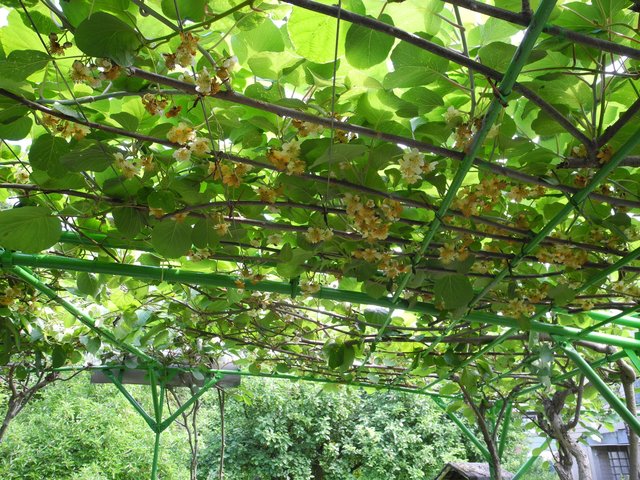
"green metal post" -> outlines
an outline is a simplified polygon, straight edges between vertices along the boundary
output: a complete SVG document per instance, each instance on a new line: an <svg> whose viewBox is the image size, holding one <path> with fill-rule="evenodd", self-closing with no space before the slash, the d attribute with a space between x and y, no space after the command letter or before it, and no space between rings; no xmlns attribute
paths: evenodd
<svg viewBox="0 0 640 480"><path fill-rule="evenodd" d="M640 422L637 417L630 412L625 405L600 377L587 361L586 362L573 347L560 341L559 346L589 380L600 393L602 396L623 420L636 434L640 435Z"/></svg>
<svg viewBox="0 0 640 480"><path fill-rule="evenodd" d="M624 351L626 355L634 366L636 370L640 372L640 359L634 350L626 349Z"/></svg>
<svg viewBox="0 0 640 480"><path fill-rule="evenodd" d="M12 270L16 275L60 305L96 334L103 338L111 344L136 356L142 360L151 363L157 363L157 361L139 349L131 345L121 342L110 332L96 326L95 321L88 315L61 297L53 290L47 286L37 277L25 269L15 265Z"/></svg>
<svg viewBox="0 0 640 480"><path fill-rule="evenodd" d="M489 452L485 445L474 434L453 412L449 412L443 401L438 397L434 396L432 398L435 404L443 410L444 412L473 444L480 452L487 461L491 464L491 457Z"/></svg>
<svg viewBox="0 0 640 480"><path fill-rule="evenodd" d="M518 480L530 470L530 469L539 457L542 450L543 450L550 444L550 439L547 439L541 446L537 448L539 452L533 453L525 463L519 469L514 476L512 480Z"/></svg>
<svg viewBox="0 0 640 480"><path fill-rule="evenodd" d="M164 385L161 381L159 385L157 384L156 373L153 369L149 369L148 372L150 381L150 385L154 410L154 414L156 423L155 436L151 475L151 480L157 480L157 474L159 461L160 439L162 431L160 427L162 420L162 414L164 399ZM158 393L158 388L159 386L160 393Z"/></svg>
<svg viewBox="0 0 640 480"><path fill-rule="evenodd" d="M505 416L504 418L499 440L498 452L499 458L502 459L503 455L507 442L507 438L511 422L513 405L512 401L508 401L505 412Z"/></svg>

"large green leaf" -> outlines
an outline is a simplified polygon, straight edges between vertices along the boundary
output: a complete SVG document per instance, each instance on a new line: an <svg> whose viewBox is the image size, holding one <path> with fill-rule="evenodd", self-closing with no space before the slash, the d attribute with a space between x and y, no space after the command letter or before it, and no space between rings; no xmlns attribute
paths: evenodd
<svg viewBox="0 0 640 480"><path fill-rule="evenodd" d="M319 63L326 63L334 60L336 40L337 22L334 18L304 9L298 8L293 10L287 26L291 40L297 53L308 60ZM342 56L344 45L344 40L338 39L339 50L338 57ZM340 29L341 37L345 29Z"/></svg>
<svg viewBox="0 0 640 480"><path fill-rule="evenodd" d="M103 171L112 165L114 159L112 149L107 145L99 142L87 141L83 141L74 149L63 155L60 159L61 164L70 171L74 172L91 171L99 172Z"/></svg>
<svg viewBox="0 0 640 480"><path fill-rule="evenodd" d="M167 258L177 258L185 255L191 247L192 242L191 237L192 231L190 226L184 223L168 219L157 224L152 231L151 241L153 246L157 253Z"/></svg>
<svg viewBox="0 0 640 480"><path fill-rule="evenodd" d="M141 230L144 225L144 221L145 215L138 209L131 207L117 207L113 209L112 214L116 228L122 234L132 238L136 236Z"/></svg>
<svg viewBox="0 0 640 480"><path fill-rule="evenodd" d="M9 210L0 211L0 246L5 249L22 251L28 253L36 253L51 247L59 240L62 230L60 221L47 207L33 206L28 206Z"/></svg>
<svg viewBox="0 0 640 480"><path fill-rule="evenodd" d="M93 14L79 25L75 33L75 40L78 48L88 55L98 57L110 58L114 60L120 65L126 66L130 65L136 52L142 45L140 38L134 29L116 17L103 12L98 12Z"/></svg>
<svg viewBox="0 0 640 480"><path fill-rule="evenodd" d="M0 77L18 81L25 79L36 72L44 69L50 59L49 55L43 52L34 50L17 50L10 53L4 61L0 62Z"/></svg>
<svg viewBox="0 0 640 480"><path fill-rule="evenodd" d="M467 306L472 299L474 294L472 285L467 277L461 274L453 274L440 277L436 279L434 287L436 302L443 302L444 308L448 310L460 308Z"/></svg>
<svg viewBox="0 0 640 480"><path fill-rule="evenodd" d="M446 72L449 62L448 60L427 51L420 49L415 46L402 41L394 49L391 55L391 59L394 67L394 71L387 74L384 79L383 84L385 88L406 88L423 85L430 83ZM441 43L435 38L429 40L435 43Z"/></svg>
<svg viewBox="0 0 640 480"><path fill-rule="evenodd" d="M346 36L345 51L348 62L353 66L357 68L368 68L383 62L388 56L395 41L393 37L384 33L356 24L352 24L349 28ZM393 25L393 19L384 13L378 20Z"/></svg>
<svg viewBox="0 0 640 480"><path fill-rule="evenodd" d="M59 137L55 137L49 134L45 134L38 137L31 146L29 152L29 161L32 167L39 170L45 171L51 176L55 178L61 177L66 173L66 169L62 165L60 161L61 157L69 151L69 146L66 141Z"/></svg>
<svg viewBox="0 0 640 480"><path fill-rule="evenodd" d="M204 249L205 248L215 248L218 244L220 240L220 236L215 229L216 222L209 218L201 218L194 224L192 236L194 245L198 248Z"/></svg>
<svg viewBox="0 0 640 480"><path fill-rule="evenodd" d="M23 117L17 119L10 123L0 123L0 138L7 140L21 140L29 135L33 123L30 117Z"/></svg>
<svg viewBox="0 0 640 480"><path fill-rule="evenodd" d="M175 20L180 19L181 21L188 20L198 22L203 20L205 15L205 8L207 4L207 0L162 0L161 7L164 14L168 17Z"/></svg>

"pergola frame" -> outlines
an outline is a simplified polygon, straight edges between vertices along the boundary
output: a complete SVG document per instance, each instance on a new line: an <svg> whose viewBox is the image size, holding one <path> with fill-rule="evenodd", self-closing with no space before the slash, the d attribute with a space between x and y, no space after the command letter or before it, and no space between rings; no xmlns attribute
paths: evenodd
<svg viewBox="0 0 640 480"><path fill-rule="evenodd" d="M229 90L219 92L215 99L255 108L287 117L419 149L460 162L440 205L428 207L434 214L412 259L415 265L422 260L441 229L448 228L446 217L454 213L452 205L472 167L527 183L540 185L541 179L478 158L483 142L514 92L531 101L586 147L589 159L640 111L639 99L596 139L590 139L559 111L517 80L542 32L628 58L640 59L640 50L549 24L548 20L557 0L542 0L536 12L524 11L516 13L471 0L444 0L451 4L527 27L523 38L506 71L498 72L457 52L378 20L310 0L282 0L286 3L380 32L466 67L496 82L491 102L467 150L462 152L344 122L249 98ZM426 349L428 355L463 321L507 328L449 371L447 379L522 331L544 334L577 366L573 371L551 378L552 384L583 374L634 432L640 436L640 423L594 369L622 358L627 358L640 371L640 339L599 332L602 328L614 325L640 330L640 318L633 316L640 308L637 304L615 315L587 311L594 324L582 329L550 323L550 314L564 311L553 305L540 308L526 322L500 315L471 310L476 305L542 244L559 241L548 236L589 198L618 206L637 208L640 202L605 195L595 191L616 169L628 163L632 153L640 143L640 128L595 173L583 188L547 185L567 195L567 203L535 234L519 237L521 252L506 258L506 265L475 293L465 314L451 321ZM45 254L25 254L6 250L0 256L0 265L6 272L19 278L65 309L93 332L116 349L134 355L149 373L154 411L148 414L123 386L117 374L121 366L92 367L103 370L155 433L152 480L157 476L160 435L183 412L231 370L208 369L209 380L177 411L163 420L164 383L158 380L159 371L169 375L173 371L136 346L118 339L107 329L96 326L96 321L44 283L31 269L102 274L212 288L234 289L240 279L236 276L179 269L115 263ZM442 312L433 304L406 300L401 297L414 275L411 270L400 278L390 295L376 298L366 293L324 286L310 296L324 300L387 308L385 317L362 360L355 369L355 375L366 368L371 357L390 330L393 314L397 310L437 316ZM232 374L342 384L428 395L465 434L491 465L491 456L481 440L447 406L443 399L454 400L460 397L440 394L433 389L446 379L437 378L418 388L397 385L412 369L408 369L396 376L394 382L380 385L342 378L239 371ZM103 131L169 147L177 147L172 142L76 117L48 107L46 101L35 102L0 87L1 95L37 111ZM153 248L143 242L120 241L104 235L64 232L59 243L89 248L124 249L154 252ZM576 289L578 294L598 284L617 272L635 267L631 264L640 258L640 247L605 266ZM262 280L243 286L248 291L275 293L295 299L302 294L297 281ZM131 66L127 69L129 76L154 82L184 94L197 94L194 85ZM590 364L573 348L585 341L621 349ZM513 404L507 405L499 436L499 455L503 455L510 426ZM216 157L270 169L267 165L250 159L217 151ZM176 25L140 2L133 1L175 31L182 31L181 21ZM514 478L519 478L535 463L536 454L524 464ZM533 393L543 385L534 385L520 390L516 397ZM96 100L97 96L83 100L75 99L69 104L77 106ZM313 174L301 174L302 179L317 180ZM253 2L244 2L231 10L236 11ZM265 260L261 257L247 260L259 263ZM353 186L342 180L342 185Z"/></svg>

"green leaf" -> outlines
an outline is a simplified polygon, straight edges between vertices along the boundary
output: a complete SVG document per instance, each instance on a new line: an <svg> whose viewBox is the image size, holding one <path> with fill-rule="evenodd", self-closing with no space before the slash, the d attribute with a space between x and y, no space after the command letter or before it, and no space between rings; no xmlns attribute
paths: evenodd
<svg viewBox="0 0 640 480"><path fill-rule="evenodd" d="M151 242L157 253L167 258L177 258L186 254L190 248L192 243L191 238L191 228L187 224L167 219L157 224L152 231Z"/></svg>
<svg viewBox="0 0 640 480"><path fill-rule="evenodd" d="M131 238L135 237L141 230L145 222L145 217L144 213L137 209L132 207L117 207L112 210L112 214L115 225L119 232Z"/></svg>
<svg viewBox="0 0 640 480"><path fill-rule="evenodd" d="M383 84L384 88L408 88L431 83L446 72L449 62L448 60L427 51L419 49L412 45L405 42L400 42L394 49L391 55L391 59L394 66L394 71L387 74L384 79ZM436 38L429 40L438 43L440 42Z"/></svg>
<svg viewBox="0 0 640 480"><path fill-rule="evenodd" d="M28 253L37 253L50 247L58 241L62 232L60 220L46 207L34 206L29 206L0 211L0 247L11 250L18 250Z"/></svg>
<svg viewBox="0 0 640 480"><path fill-rule="evenodd" d="M27 78L34 73L44 69L51 58L46 53L35 50L17 50L10 53L0 64L0 77L17 81L21 81Z"/></svg>
<svg viewBox="0 0 640 480"><path fill-rule="evenodd" d="M365 153L368 149L368 147L364 145L354 144L335 144L315 161L311 167L312 168L325 163L331 163L329 164L344 162L351 162Z"/></svg>
<svg viewBox="0 0 640 480"><path fill-rule="evenodd" d="M22 117L10 123L0 124L0 138L7 140L11 140L15 141L23 139L29 135L33 123L30 117Z"/></svg>
<svg viewBox="0 0 640 480"><path fill-rule="evenodd" d="M99 142L89 141L83 141L74 149L63 155L60 159L61 164L70 171L74 172L91 171L100 172L105 170L112 165L114 159L112 151L113 149L107 145Z"/></svg>
<svg viewBox="0 0 640 480"><path fill-rule="evenodd" d="M216 222L209 218L200 218L194 225L192 235L193 243L196 247L201 249L210 248L215 248L219 243L220 237L215 228Z"/></svg>
<svg viewBox="0 0 640 480"><path fill-rule="evenodd" d="M355 24L351 24L346 35L345 48L346 58L351 65L357 68L365 69L381 63L387 58L395 41L393 37L378 31L373 30L367 27ZM393 26L393 20L389 15L383 14L378 20L382 21Z"/></svg>
<svg viewBox="0 0 640 480"><path fill-rule="evenodd" d="M88 273L84 272L80 272L77 276L76 281L77 288L81 293L95 297L99 291L100 285L98 279L95 275Z"/></svg>
<svg viewBox="0 0 640 480"><path fill-rule="evenodd" d="M554 300L554 304L558 306L564 305L572 301L575 297L576 293L575 289L569 287L565 285L557 285L550 288L548 292L548 296Z"/></svg>
<svg viewBox="0 0 640 480"><path fill-rule="evenodd" d="M472 285L467 277L461 274L453 274L440 277L435 280L434 291L437 302L444 302L444 308L448 310L466 307L472 299L474 294Z"/></svg>
<svg viewBox="0 0 640 480"><path fill-rule="evenodd" d="M67 356L65 350L59 345L55 345L52 350L51 359L52 368L57 368L61 367L65 364Z"/></svg>
<svg viewBox="0 0 640 480"><path fill-rule="evenodd" d="M176 20L180 18L181 21L188 20L199 22L205 19L205 8L207 4L207 0L162 0L161 7L164 14L169 18Z"/></svg>
<svg viewBox="0 0 640 480"><path fill-rule="evenodd" d="M480 48L479 53L480 59L483 64L501 72L505 72L510 63L516 50L514 45L501 42L494 42Z"/></svg>
<svg viewBox="0 0 640 480"><path fill-rule="evenodd" d="M287 243L282 247L276 268L279 275L288 278L293 278L299 276L304 270L304 263L313 256L313 253L299 248L292 248L290 244Z"/></svg>
<svg viewBox="0 0 640 480"><path fill-rule="evenodd" d="M78 26L75 33L76 46L86 54L95 57L111 58L116 61L119 65L128 66L132 64L133 58L138 48L142 47L142 42L133 28L114 16L103 12L98 12L93 14Z"/></svg>
<svg viewBox="0 0 640 480"><path fill-rule="evenodd" d="M336 19L322 14L299 8L296 8L291 15L287 25L290 38L297 53L308 60L319 63L326 63L334 60L337 25ZM339 46L338 57L342 55L344 41L338 41ZM339 31L344 32L344 27Z"/></svg>
<svg viewBox="0 0 640 480"><path fill-rule="evenodd" d="M70 148L66 141L61 138L46 134L38 137L33 143L30 148L28 157L31 165L34 168L45 171L52 177L57 178L64 176L66 172L59 159L68 152Z"/></svg>

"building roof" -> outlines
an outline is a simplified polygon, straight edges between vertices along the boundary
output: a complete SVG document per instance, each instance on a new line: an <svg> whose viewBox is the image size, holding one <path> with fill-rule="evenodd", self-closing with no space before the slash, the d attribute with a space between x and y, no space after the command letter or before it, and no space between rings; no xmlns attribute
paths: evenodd
<svg viewBox="0 0 640 480"><path fill-rule="evenodd" d="M488 463L451 462L447 464L436 478L435 480L444 480L448 478L457 478L460 476L467 480L490 480L490 469ZM502 468L502 475L504 480L508 480L512 479L514 475ZM457 476L452 476L451 474L457 474Z"/></svg>

